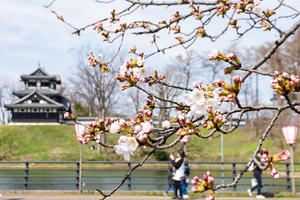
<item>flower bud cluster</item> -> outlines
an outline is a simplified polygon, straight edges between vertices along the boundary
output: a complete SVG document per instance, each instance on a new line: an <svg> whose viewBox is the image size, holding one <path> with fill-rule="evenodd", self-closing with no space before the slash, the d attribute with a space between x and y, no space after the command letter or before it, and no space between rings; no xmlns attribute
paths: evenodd
<svg viewBox="0 0 300 200"><path fill-rule="evenodd" d="M231 6L232 9L237 9L236 13L238 14L242 13L246 13L244 12L249 11L250 8L248 7L247 9L247 6L250 1L251 0L242 0L236 5ZM250 5L251 8L254 7Z"/></svg>
<svg viewBox="0 0 300 200"><path fill-rule="evenodd" d="M171 15L173 17L172 20L176 20L180 18L180 16L179 11L175 11L175 13Z"/></svg>
<svg viewBox="0 0 300 200"><path fill-rule="evenodd" d="M170 22L168 22L164 19L160 22L159 20L158 24L166 25L166 27L169 27L170 26Z"/></svg>
<svg viewBox="0 0 300 200"><path fill-rule="evenodd" d="M269 151L267 151L264 147L263 149L263 154L261 160L263 163L267 163L269 168L270 168L270 174L272 175L274 179L278 179L279 177L279 175L276 168L275 168L274 164L281 161L285 161L289 159L290 157L290 152L285 150L278 154L272 155L274 156L269 155Z"/></svg>
<svg viewBox="0 0 300 200"><path fill-rule="evenodd" d="M64 113L64 119L70 119L74 120L75 118L73 115L68 112Z"/></svg>
<svg viewBox="0 0 300 200"><path fill-rule="evenodd" d="M116 13L114 8L110 13L110 15L108 16L110 20L110 23L112 23L116 21L120 21L120 19L118 15Z"/></svg>
<svg viewBox="0 0 300 200"><path fill-rule="evenodd" d="M110 125L112 120L108 119L105 121L98 118L96 118L94 122L92 122L88 125L89 127L87 131L83 131L81 134L83 144L86 144L90 142L88 141L95 141L98 143L100 143L100 135L96 135L96 133L100 133L101 134L105 132L106 127Z"/></svg>
<svg viewBox="0 0 300 200"><path fill-rule="evenodd" d="M236 19L232 19L234 20L228 22L228 24L232 26L232 28L236 28L237 29L241 28L241 25L237 26L237 23L238 19L234 18Z"/></svg>
<svg viewBox="0 0 300 200"><path fill-rule="evenodd" d="M203 25L202 24L199 28L199 30L198 28L195 35L198 36L202 37L203 38L207 36L206 32Z"/></svg>
<svg viewBox="0 0 300 200"><path fill-rule="evenodd" d="M120 29L117 29L113 32L116 33L121 32L125 32L125 31L127 28L127 24L125 23L121 23L120 25Z"/></svg>
<svg viewBox="0 0 300 200"><path fill-rule="evenodd" d="M194 9L190 11L190 14L194 14L192 15L194 16L196 20L200 20L202 19L204 15L203 15L201 10L199 9L200 5L198 3L196 6L194 5L192 0L190 0L189 8L190 8Z"/></svg>
<svg viewBox="0 0 300 200"><path fill-rule="evenodd" d="M110 37L110 32L108 31L105 32L104 30L102 33L101 31L101 35L106 39L103 39L103 41L109 41Z"/></svg>
<svg viewBox="0 0 300 200"><path fill-rule="evenodd" d="M270 32L271 28L271 24L263 19L264 18L260 18L259 24L263 26L264 27L266 28L262 30L266 31L269 30ZM271 23L271 20L270 21Z"/></svg>
<svg viewBox="0 0 300 200"><path fill-rule="evenodd" d="M210 55L209 53L207 59L210 60L215 60L219 61L223 60L223 61L228 63L233 66L229 67L226 67L224 70L224 74L230 74L233 70L237 70L242 66L240 61L236 56L234 53L230 53L229 55L225 56L225 54L221 52L216 49L212 49Z"/></svg>
<svg viewBox="0 0 300 200"><path fill-rule="evenodd" d="M230 9L230 7L226 5L222 5L219 9L218 8L216 12L218 13L217 16L222 15L222 18L224 18L224 17L229 9Z"/></svg>
<svg viewBox="0 0 300 200"><path fill-rule="evenodd" d="M184 41L184 37L180 36L176 36L175 39L176 39L180 42L175 45L177 45L182 44Z"/></svg>
<svg viewBox="0 0 300 200"><path fill-rule="evenodd" d="M132 49L129 49L131 50L127 53L131 53L135 54L137 49L135 45Z"/></svg>
<svg viewBox="0 0 300 200"><path fill-rule="evenodd" d="M174 27L170 29L174 31L174 34L176 34L180 33L180 25L174 25Z"/></svg>
<svg viewBox="0 0 300 200"><path fill-rule="evenodd" d="M101 73L102 72L109 72L110 70L110 69L104 61L100 62L99 60L104 56L102 54L98 54L99 59L97 59L94 55L92 51L89 52L90 56L88 56L89 61L88 65L91 66L96 67L98 64L100 68Z"/></svg>
<svg viewBox="0 0 300 200"><path fill-rule="evenodd" d="M214 179L211 175L209 171L207 171L207 173L203 175L203 179L202 181L199 177L195 176L191 182L194 185L199 185L197 186L192 187L192 192L196 193L200 192L204 192L208 190L209 190L209 194L206 198L206 200L213 200L214 198L214 189L213 191L214 183Z"/></svg>
<svg viewBox="0 0 300 200"><path fill-rule="evenodd" d="M140 23L137 25L137 28L149 29L151 27L151 23L144 21Z"/></svg>
<svg viewBox="0 0 300 200"><path fill-rule="evenodd" d="M262 10L262 13L268 18L277 13L276 12L275 10L271 11L268 9L266 11Z"/></svg>
<svg viewBox="0 0 300 200"><path fill-rule="evenodd" d="M93 30L97 30L98 33L102 32L104 30L103 25L104 24L100 21L98 22L97 23L93 28Z"/></svg>
<svg viewBox="0 0 300 200"><path fill-rule="evenodd" d="M198 133L202 130L201 129L195 126L190 119L186 119L184 114L179 114L176 118L176 119L171 120L171 123L178 123L183 126L184 126L184 128L180 128L176 133L176 135L183 135L181 136L192 135Z"/></svg>
<svg viewBox="0 0 300 200"><path fill-rule="evenodd" d="M291 75L290 77L287 73L283 73L281 76L280 73L281 72L275 71L274 74L276 78L270 81L270 86L277 94L282 95L287 95L296 91L298 91L300 86L299 77L297 76Z"/></svg>

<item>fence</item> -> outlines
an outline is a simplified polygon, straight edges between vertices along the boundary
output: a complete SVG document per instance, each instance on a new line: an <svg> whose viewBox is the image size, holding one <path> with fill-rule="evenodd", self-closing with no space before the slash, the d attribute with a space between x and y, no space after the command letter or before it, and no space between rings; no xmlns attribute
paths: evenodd
<svg viewBox="0 0 300 200"><path fill-rule="evenodd" d="M23 178L24 182L0 182L0 185L24 185L24 190L28 190L28 185L73 185L78 191L81 185L79 176L80 172L80 161L0 161L0 172L3 174L4 171L24 171L24 175L5 175L1 175L1 178ZM84 175L84 172L81 178L93 178L97 179L106 178L110 180L114 178L123 178L126 172L131 169L134 165L138 163L137 161L128 162L120 161L83 161L82 170L83 172L88 171L111 171L115 173L118 171L124 171L124 175L120 176L116 175ZM232 176L212 176L216 179L222 180L227 179L234 179L240 170L246 166L246 162L188 162L192 165L201 165L202 169L191 169L191 173L199 171L205 172L209 170L213 174L216 172L227 172L227 174L232 172ZM128 179L123 185L127 185L127 190L132 190L131 185L166 185L167 183L165 174L164 176L130 175ZM263 186L286 186L286 192L291 192L290 163L277 163L276 166L285 165L284 170L278 170L280 174L283 172L287 175L279 179L285 179L286 184L278 184L268 183ZM170 162L166 161L161 161L157 162L153 161L149 161L144 164L151 165L166 165L163 169L150 167L151 169L139 168L134 171L143 171L143 174L148 174L145 172L154 171L165 171ZM69 171L76 172L76 175L32 175L28 173L31 171ZM46 178L47 180L51 178L72 178L77 181L61 182L35 182L29 181L29 179L36 178ZM30 167L30 164L58 164L67 165L67 168L38 168ZM111 167L113 164L123 164L123 168L103 167L101 168L91 168L91 164L100 164L104 165L108 163ZM116 185L120 182L85 182L86 185L99 185L103 184L108 185ZM153 181L155 182L140 182L136 180L141 179L145 180L150 177L153 178L164 178L165 182ZM250 182L248 183L238 183L238 185L233 187L233 191L237 191L237 187L238 186L250 186ZM2 165L7 165L7 164L19 166L19 168L2 168ZM220 166L222 165L228 166L224 169L212 169L211 166ZM263 179L273 179L272 175L267 177L263 177ZM69 168L69 166L74 164L77 167ZM298 161L294 166L300 165ZM209 164L208 168L202 167ZM246 177L242 177L249 179L254 177ZM24 165L24 167L20 167L20 164ZM300 172L300 170L295 170L295 172ZM198 173L199 176L204 173ZM295 179L300 179L299 177L295 177ZM300 185L296 183L296 187ZM216 185L221 183L215 183Z"/></svg>

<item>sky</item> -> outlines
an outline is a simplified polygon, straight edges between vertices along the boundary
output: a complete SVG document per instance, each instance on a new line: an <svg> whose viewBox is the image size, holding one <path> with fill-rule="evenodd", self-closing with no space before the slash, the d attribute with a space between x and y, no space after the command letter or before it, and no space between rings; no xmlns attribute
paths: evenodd
<svg viewBox="0 0 300 200"><path fill-rule="evenodd" d="M76 61L72 55L72 50L77 49L88 44L96 48L101 48L104 54L107 49L113 50L119 45L115 44L109 47L96 32L89 28L82 32L81 37L71 34L74 30L70 27L58 20L51 10L63 15L66 21L74 26L79 28L95 22L108 16L109 12L114 8L119 11L128 5L122 1L118 1L112 5L108 4L97 3L92 0L57 0L53 5L48 8L43 7L52 3L52 0L1 0L0 25L1 23L0 36L0 77L8 76L18 80L21 74L27 74L36 69L39 63L50 74L60 74L63 82L67 82L75 68ZM156 7L152 8L145 8L144 11L138 10L134 16L130 15L125 17L126 20L147 19L156 22L162 19L167 19L176 10L176 6L167 8ZM196 42L192 47L198 51L210 53L211 49L216 48L222 51L231 45L232 40L236 38L235 32L231 30L213 44L207 39ZM271 39L278 38L278 33L271 31L266 33L261 30L257 30L247 34L247 39L238 40L241 46L258 46ZM135 45L138 45L138 51L151 52L156 47L150 47L146 44L153 38L149 36L145 36L137 38L128 34L122 50L127 51ZM164 55L160 54L149 58L146 62L150 65L160 67L166 64L174 56L185 52L180 46L169 51ZM209 30L212 32L220 30L224 23L220 17ZM169 42L175 40L162 33L159 41L159 45L164 46ZM290 20L277 24L285 30L289 29L293 22L298 19ZM300 1L288 0L294 8L300 8ZM278 1L273 0L268 0L263 2L262 6L268 6L275 7L271 4ZM264 85L268 84L270 80L261 78ZM190 28L192 23L187 21L186 29ZM129 55L128 59L133 55ZM260 98L264 99L264 95Z"/></svg>

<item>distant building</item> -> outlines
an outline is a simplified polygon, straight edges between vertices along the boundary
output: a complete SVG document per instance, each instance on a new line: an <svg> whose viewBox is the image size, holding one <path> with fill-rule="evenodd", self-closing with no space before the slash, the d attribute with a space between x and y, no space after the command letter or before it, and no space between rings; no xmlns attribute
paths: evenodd
<svg viewBox="0 0 300 200"><path fill-rule="evenodd" d="M21 81L23 81L25 85L25 89L20 91L15 91L12 93L20 99L12 99L11 104L5 104L4 107L12 112L12 124L45 123L64 123L66 122L63 117L63 112L71 112L71 105L69 100L61 95L56 89L56 85L61 84L60 75L50 75L43 70L45 69L41 69L39 64L37 69L31 73L27 75L21 75Z"/></svg>

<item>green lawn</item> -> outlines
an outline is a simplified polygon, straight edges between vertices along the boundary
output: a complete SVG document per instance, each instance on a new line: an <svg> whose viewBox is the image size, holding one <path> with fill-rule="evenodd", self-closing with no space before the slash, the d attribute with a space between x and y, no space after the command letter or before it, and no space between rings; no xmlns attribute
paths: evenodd
<svg viewBox="0 0 300 200"><path fill-rule="evenodd" d="M61 125L59 126L0 126L0 160L23 160L39 161L43 160L60 161L62 160L71 161L79 160L79 143L75 137L74 125ZM224 151L225 161L246 161L250 158L260 136L254 139L249 140L249 130L246 128L239 128L239 130L224 136ZM219 133L216 133L212 139L204 140L193 135L190 141L187 145L187 158L191 161L221 161L221 138ZM83 160L123 160L123 156L115 154L113 149L105 149L102 154L98 155L96 150L92 150L88 148L91 144L83 145ZM272 140L266 139L264 142L263 147L267 148L272 154L280 152L282 149L281 145L274 144ZM139 154L136 150L135 155L131 157L131 160L139 160L150 151L150 147L145 149L141 146ZM116 144L119 137L119 134L111 134L107 133L107 144ZM179 143L173 148L165 150L169 153L176 153L176 150L182 148L183 144ZM299 148L295 148L295 160L300 162L299 152ZM205 128L200 134L209 134ZM290 149L284 143L284 148L288 150ZM173 136L169 142L177 136ZM149 160L155 160L154 156Z"/></svg>

